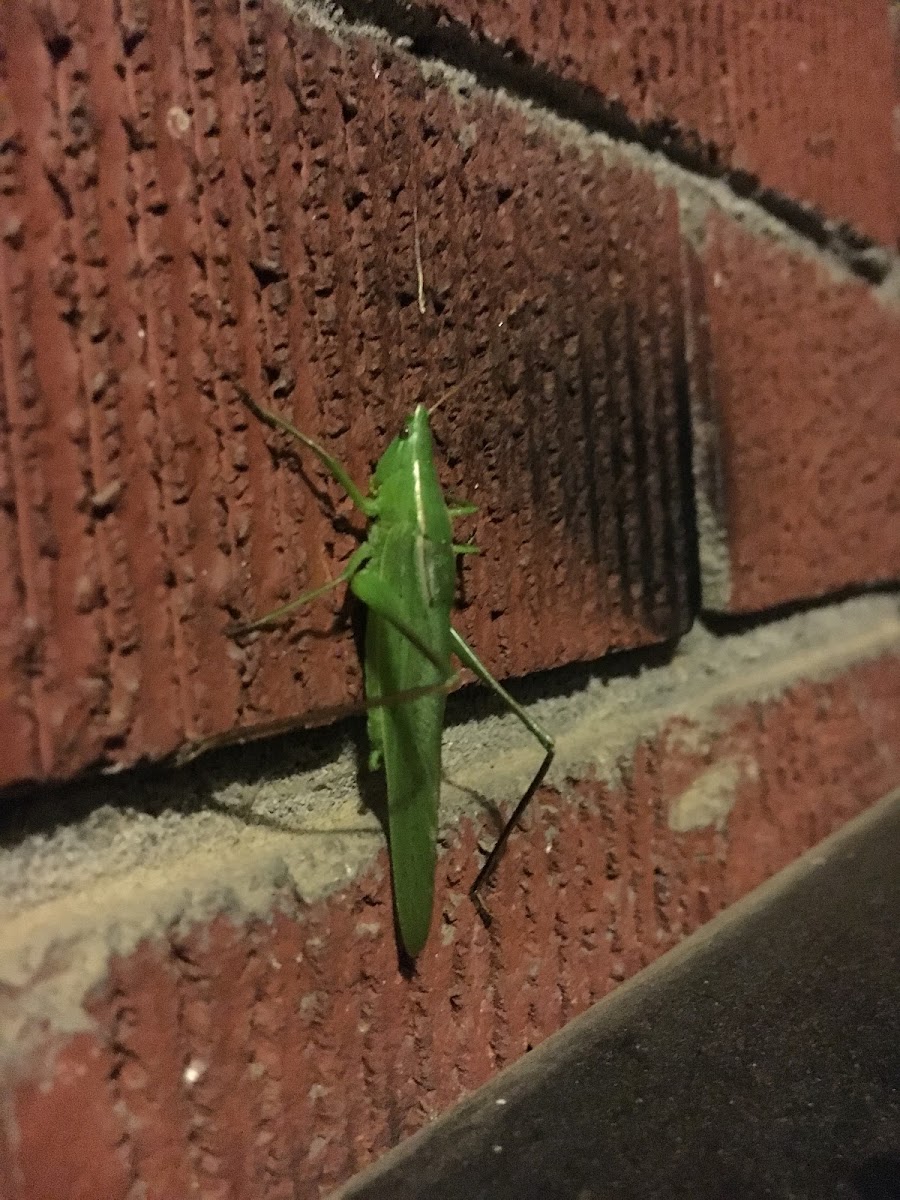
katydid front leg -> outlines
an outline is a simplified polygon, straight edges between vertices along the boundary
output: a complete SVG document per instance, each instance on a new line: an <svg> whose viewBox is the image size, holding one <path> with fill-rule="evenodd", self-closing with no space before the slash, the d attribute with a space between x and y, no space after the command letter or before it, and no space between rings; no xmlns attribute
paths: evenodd
<svg viewBox="0 0 900 1200"><path fill-rule="evenodd" d="M298 430L294 425L279 414L260 406L246 393L242 392L242 400L258 418L271 427L285 433L299 441L316 455L338 484L343 487L354 505L367 516L372 517L377 513L377 503L374 498L364 494L339 462L315 441Z"/></svg>

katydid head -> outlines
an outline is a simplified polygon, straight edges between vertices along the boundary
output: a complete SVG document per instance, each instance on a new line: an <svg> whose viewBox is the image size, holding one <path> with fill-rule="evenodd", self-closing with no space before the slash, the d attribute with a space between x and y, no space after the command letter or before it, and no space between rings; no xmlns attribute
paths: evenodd
<svg viewBox="0 0 900 1200"><path fill-rule="evenodd" d="M382 515L413 524L425 535L441 540L449 537L450 526L433 458L433 444L428 409L420 403L406 419L398 435L385 451L375 469L373 478L378 492Z"/></svg>
<svg viewBox="0 0 900 1200"><path fill-rule="evenodd" d="M414 477L417 462L419 471L424 464L431 464L433 459L433 448L428 411L421 403L405 420L398 435L385 450L375 469L374 476L380 488L392 478L402 478L410 482Z"/></svg>

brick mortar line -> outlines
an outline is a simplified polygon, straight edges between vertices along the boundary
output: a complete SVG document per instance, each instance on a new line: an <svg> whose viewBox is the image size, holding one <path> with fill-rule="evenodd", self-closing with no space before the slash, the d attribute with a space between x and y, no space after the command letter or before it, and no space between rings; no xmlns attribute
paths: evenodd
<svg viewBox="0 0 900 1200"><path fill-rule="evenodd" d="M140 941L222 913L239 919L270 914L281 892L312 901L333 892L373 862L383 846L375 821L358 816L356 779L349 755L310 772L280 774L263 750L261 767L246 746L237 772L234 762L206 770L207 811L185 814L176 808L190 787L182 771L169 783L171 809L152 819L136 810L108 808L90 815L81 830L65 830L7 851L0 861L0 887L7 897L7 917L0 935L0 1027L7 1061L17 1060L33 1045L41 1019L62 1034L89 1027L82 998L105 977L112 954L128 955ZM529 707L557 733L561 760L552 783L565 792L565 779L587 769L613 783L638 744L657 733L675 716L689 721L682 735L695 749L727 719L727 708L743 702L773 700L800 680L833 678L850 666L888 654L900 655L900 597L895 594L864 597L797 615L751 631L718 638L699 626L678 646L671 663L617 679L592 678L574 695L538 701ZM458 784L476 783L483 796L507 802L534 767L535 750L517 723L504 715L450 728L447 738L447 774ZM474 813L479 807L459 792L445 798L444 824L451 828L463 812ZM273 819L254 825L247 817L247 800L259 800L265 788ZM120 804L133 797L134 787L120 781Z"/></svg>
<svg viewBox="0 0 900 1200"><path fill-rule="evenodd" d="M900 255L844 222L822 216L811 206L766 186L748 172L716 166L705 153L694 151L678 139L675 120L642 125L592 87L561 79L520 52L515 59L486 40L478 41L464 23L442 15L440 22L430 10L383 0L279 0L289 12L323 28L339 42L349 35L385 42L414 56L425 74L436 68L450 76L466 75L469 82L502 99L540 111L550 118L577 125L585 134L603 137L620 149L625 147L655 156L699 186L719 185L737 205L751 205L760 216L783 227L810 249L818 250L854 277L885 289L896 298L900 293Z"/></svg>

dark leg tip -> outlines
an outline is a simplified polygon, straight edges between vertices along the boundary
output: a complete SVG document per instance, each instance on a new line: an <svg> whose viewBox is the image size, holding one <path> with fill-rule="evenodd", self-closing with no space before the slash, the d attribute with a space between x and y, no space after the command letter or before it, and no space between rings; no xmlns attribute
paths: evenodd
<svg viewBox="0 0 900 1200"><path fill-rule="evenodd" d="M487 909L477 891L470 889L470 898L485 928L489 928L492 922L492 918L490 913Z"/></svg>

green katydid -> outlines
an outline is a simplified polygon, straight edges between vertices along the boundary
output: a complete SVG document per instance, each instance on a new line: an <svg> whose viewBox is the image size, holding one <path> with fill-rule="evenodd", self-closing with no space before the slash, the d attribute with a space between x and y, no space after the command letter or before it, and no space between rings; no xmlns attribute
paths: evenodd
<svg viewBox="0 0 900 1200"><path fill-rule="evenodd" d="M511 832L546 775L554 755L554 741L504 689L450 624L455 588L455 555L479 552L474 545L453 543L452 520L478 510L473 504L446 505L435 467L429 410L418 404L375 467L368 494L363 493L336 459L282 416L262 408L245 395L247 406L268 425L293 437L314 453L369 521L367 539L354 551L339 576L240 628L247 630L275 621L344 582L366 607L365 676L370 769L386 768L388 806L388 836L396 916L402 945L413 959L424 946L430 925L436 864L438 806L441 777L441 739L447 690L458 677L451 667L451 654L493 690L543 746L544 758L473 882L469 893L485 924L491 920L478 893L493 870Z"/></svg>

